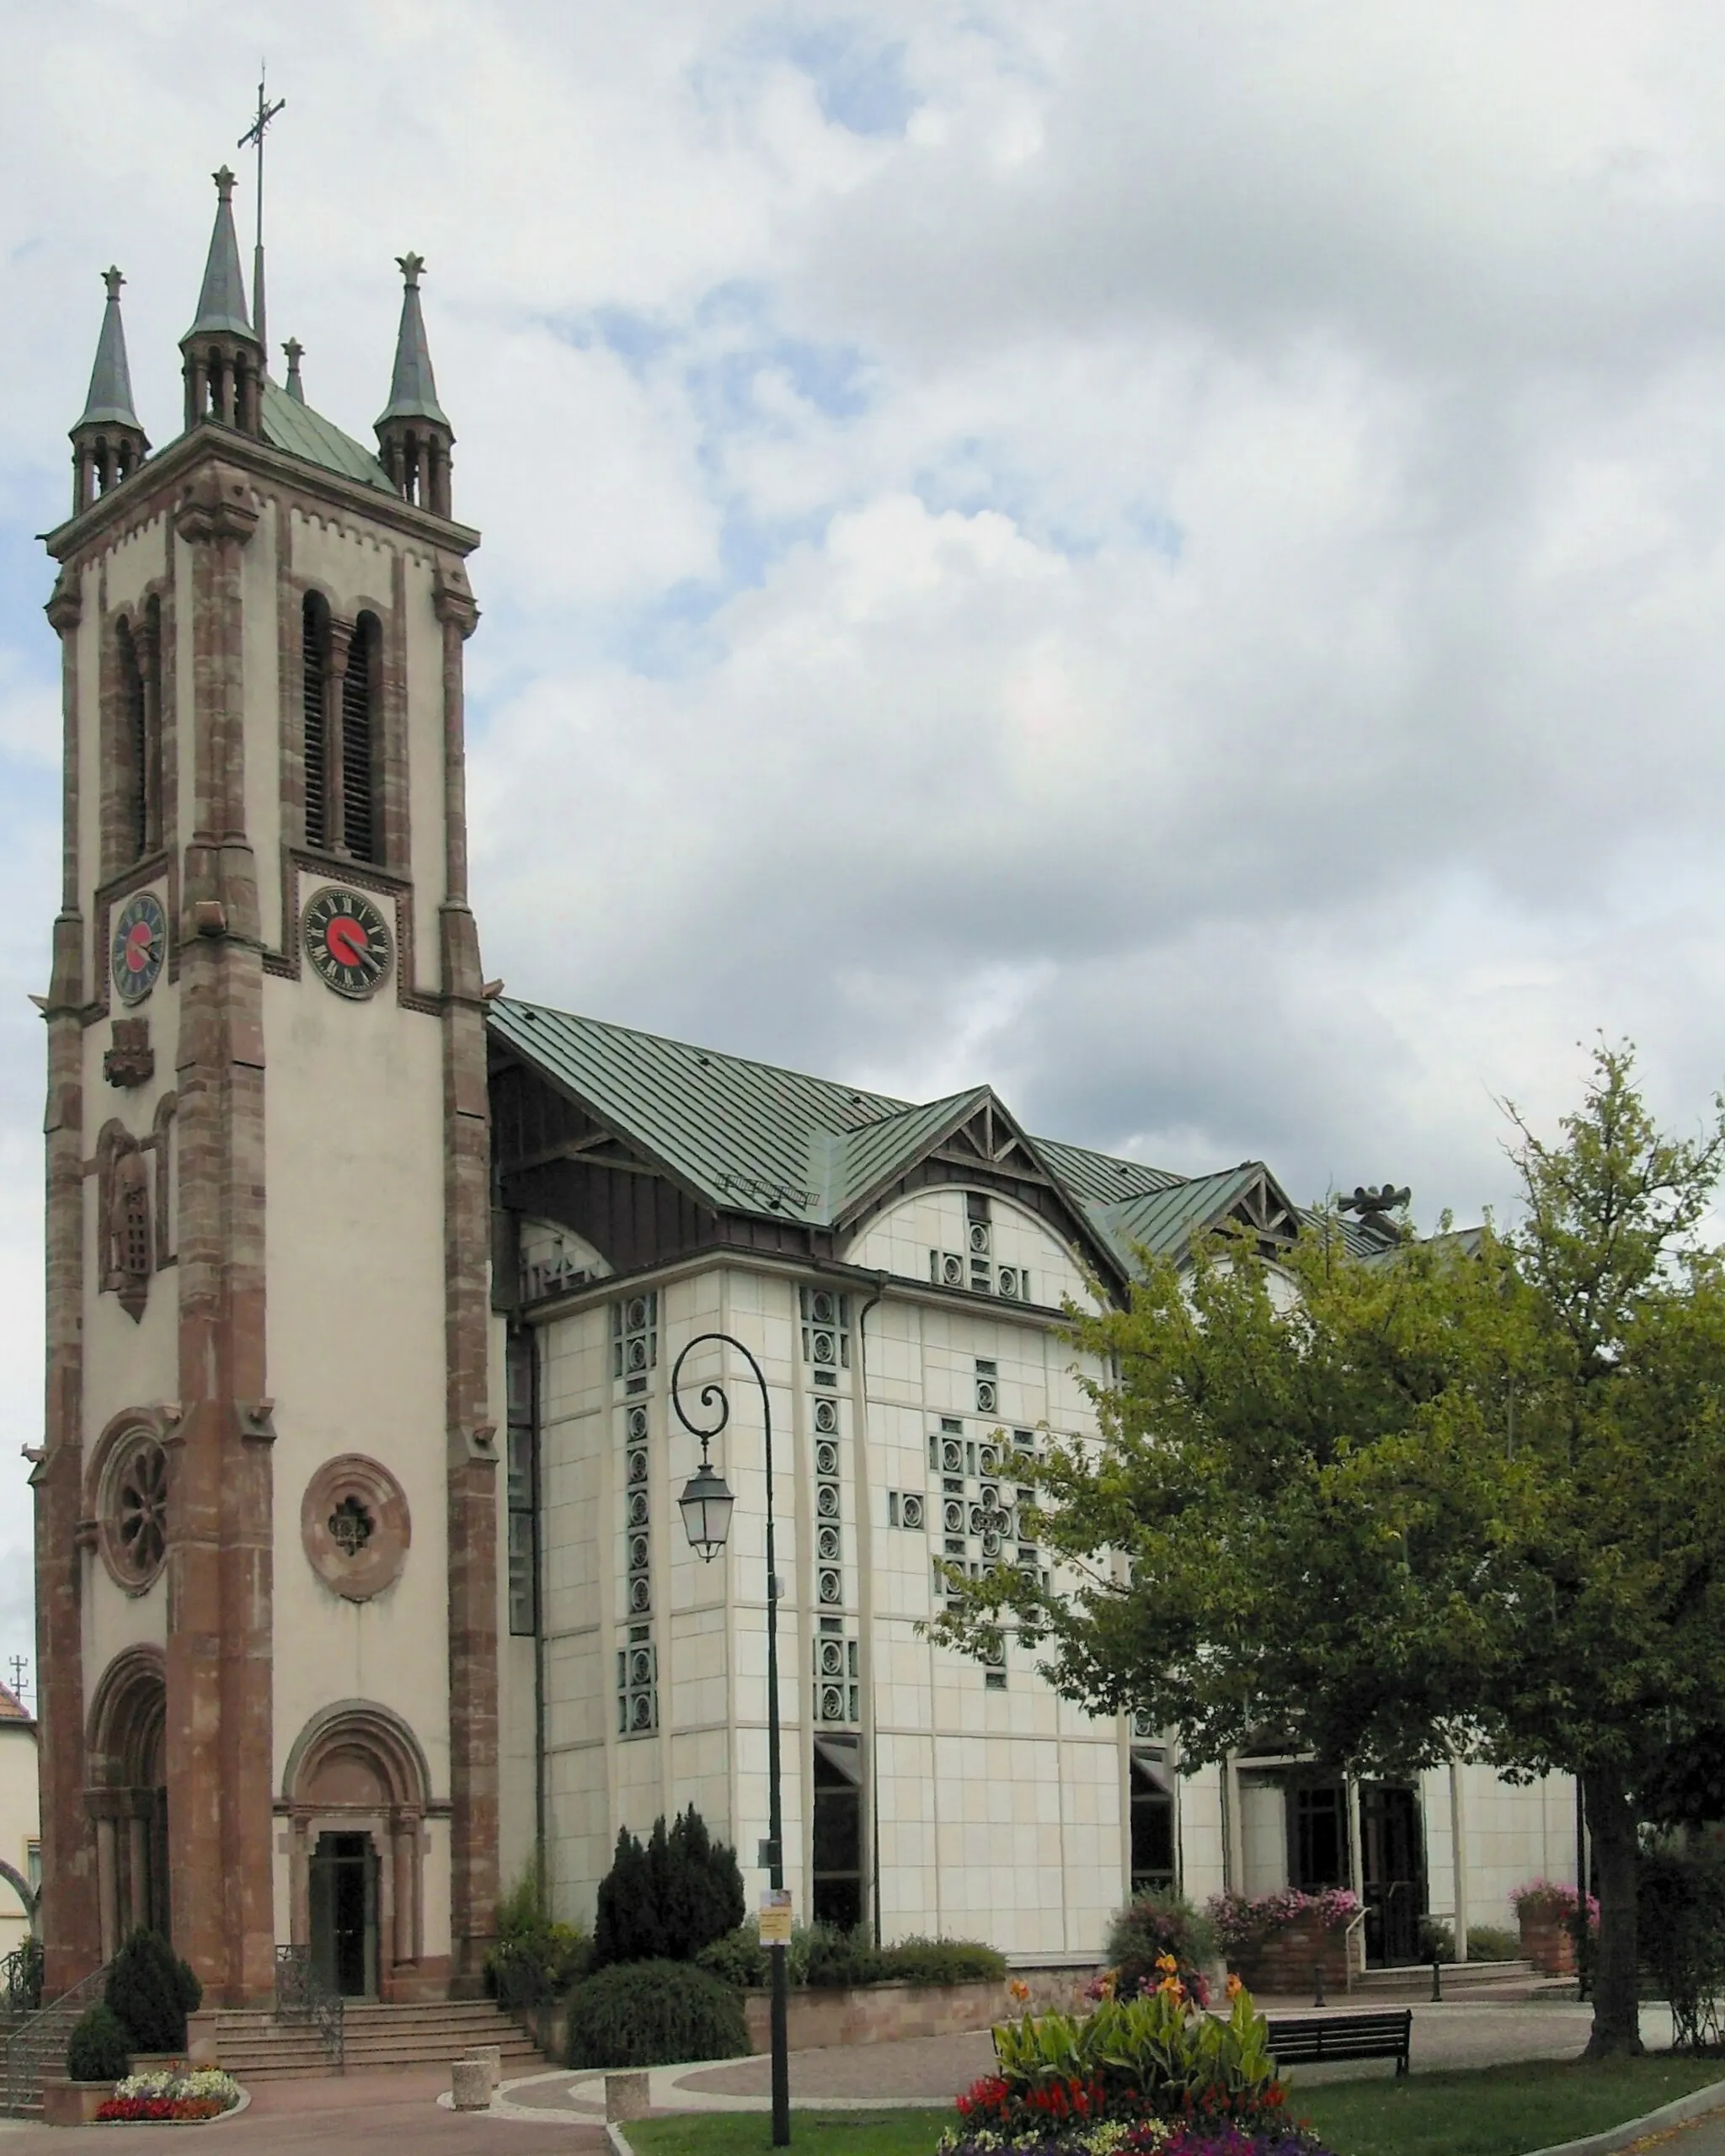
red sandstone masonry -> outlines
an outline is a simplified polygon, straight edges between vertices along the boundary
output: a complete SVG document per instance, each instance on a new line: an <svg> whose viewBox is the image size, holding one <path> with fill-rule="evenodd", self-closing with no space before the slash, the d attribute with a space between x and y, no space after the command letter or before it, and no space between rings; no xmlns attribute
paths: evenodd
<svg viewBox="0 0 1725 2156"><path fill-rule="evenodd" d="M79 569L63 569L47 612L61 640L65 756L61 910L55 926L48 1006L45 1454L31 1476L35 1488L41 1810L47 1985L58 1993L97 1966L100 1959L93 1829L84 1806L84 1719L81 1592L83 1558L76 1539L82 1501L82 1305L83 1262L83 917L78 909L79 686L77 637L83 611Z"/></svg>

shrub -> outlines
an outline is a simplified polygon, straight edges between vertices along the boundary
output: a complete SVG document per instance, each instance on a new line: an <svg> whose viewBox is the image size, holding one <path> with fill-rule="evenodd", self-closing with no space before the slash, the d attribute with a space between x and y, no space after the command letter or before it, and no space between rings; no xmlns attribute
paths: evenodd
<svg viewBox="0 0 1725 2156"><path fill-rule="evenodd" d="M932 1939L913 1935L879 1951L889 1979L919 1987L1003 1979L1007 1971L1006 1957L993 1947L980 1942L959 1940Z"/></svg>
<svg viewBox="0 0 1725 2156"><path fill-rule="evenodd" d="M627 1828L620 1829L611 1868L599 1888L592 1951L594 1969L634 1961L692 1959L704 1947L743 1924L745 1903L734 1849L713 1841L698 1812L692 1805L667 1829L663 1815L657 1819L645 1848Z"/></svg>
<svg viewBox="0 0 1725 2156"><path fill-rule="evenodd" d="M496 1911L497 1940L484 1957L483 1972L486 1991L507 2009L538 2005L560 1998L574 1982L589 1972L590 1945L579 1928L556 1921L551 1916L541 1859L535 1855L515 1885L499 1900Z"/></svg>
<svg viewBox="0 0 1725 2156"><path fill-rule="evenodd" d="M1720 1996L1725 1993L1725 1867L1716 1856L1659 1849L1642 1854L1638 1869L1637 1910L1642 1960L1671 2008L1675 2051L1700 2051L1721 2041Z"/></svg>
<svg viewBox="0 0 1725 2156"><path fill-rule="evenodd" d="M1455 1961L1456 1953L1454 1929L1447 1921L1427 1916L1418 1920L1418 1958L1423 1963L1439 1962L1447 1965Z"/></svg>
<svg viewBox="0 0 1725 2156"><path fill-rule="evenodd" d="M36 2013L41 2007L45 1953L41 1940L28 1936L17 1950L0 1959L0 2016L22 2016Z"/></svg>
<svg viewBox="0 0 1725 2156"><path fill-rule="evenodd" d="M601 1971L579 1983L568 1997L568 2065L573 2068L634 2068L746 2055L750 2047L736 1989L708 1972L683 1961L659 1960L618 1965Z"/></svg>
<svg viewBox="0 0 1725 2156"><path fill-rule="evenodd" d="M1208 1988L1204 1971L1218 1955L1216 1924L1172 1890L1153 1889L1139 1895L1115 1917L1108 1935L1106 1959L1116 1972L1118 1995L1127 1998L1155 1988L1159 1979L1157 1964L1163 1956L1173 1956L1181 1978L1200 2005L1208 2004Z"/></svg>
<svg viewBox="0 0 1725 2156"><path fill-rule="evenodd" d="M1519 1959L1521 1952L1519 1932L1503 1927L1471 1924L1468 1932L1468 1957L1471 1961L1508 1961Z"/></svg>
<svg viewBox="0 0 1725 2156"><path fill-rule="evenodd" d="M757 1920L750 1920L703 1947L695 1958L696 1965L738 1989L761 1988L769 1984L771 1974L766 1950L760 1945Z"/></svg>
<svg viewBox="0 0 1725 2156"><path fill-rule="evenodd" d="M105 1988L105 2001L126 2031L135 2050L156 2052L183 2052L186 2041L186 2015L199 2007L202 1994L200 1980L160 1935L142 1926L131 1935L112 1963Z"/></svg>
<svg viewBox="0 0 1725 2156"><path fill-rule="evenodd" d="M67 2047L67 2073L71 2080L84 2082L118 2082L128 2075L131 2066L131 2046L126 2031L112 2009L104 2002L96 2002L88 2008L72 2028Z"/></svg>
<svg viewBox="0 0 1725 2156"><path fill-rule="evenodd" d="M804 1982L812 1988L851 1988L888 1980L887 1960L861 1927L849 1932L830 1924L818 1923L811 1926Z"/></svg>

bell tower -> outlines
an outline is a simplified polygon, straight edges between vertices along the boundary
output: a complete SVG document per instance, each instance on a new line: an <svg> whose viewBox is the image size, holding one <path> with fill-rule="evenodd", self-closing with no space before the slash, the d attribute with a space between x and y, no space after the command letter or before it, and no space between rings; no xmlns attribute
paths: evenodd
<svg viewBox="0 0 1725 2156"><path fill-rule="evenodd" d="M332 1989L390 2000L476 1988L497 1889L497 1482L489 1331L489 1136L480 953L467 892L462 648L478 619L464 564L478 536L451 515L449 423L437 403L418 287L424 264L409 254L391 394L375 455L307 403L296 341L286 387L274 382L249 317L225 168L196 315L180 346L184 431L153 455L134 408L115 270L75 451L72 514L45 542L60 569L47 613L62 647L65 844L47 996L47 1412L35 1466L47 1977L57 1990L97 1967L140 1921L166 1928L216 2006L268 1999L284 1957Z"/></svg>

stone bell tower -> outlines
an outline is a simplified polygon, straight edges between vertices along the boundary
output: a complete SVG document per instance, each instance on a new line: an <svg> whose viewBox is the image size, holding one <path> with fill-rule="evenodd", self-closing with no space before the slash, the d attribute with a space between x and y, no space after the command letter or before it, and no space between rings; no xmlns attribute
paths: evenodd
<svg viewBox="0 0 1725 2156"><path fill-rule="evenodd" d="M497 1870L497 1482L488 1351L488 1132L480 956L466 887L462 648L478 618L463 565L478 536L451 519L449 424L438 403L411 254L391 395L373 455L307 403L296 344L281 386L251 325L225 169L196 315L180 346L184 431L154 454L135 412L115 270L74 444L72 517L46 539L61 571L47 609L64 660L64 873L47 997L47 1420L35 1470L47 1977L56 1991L97 1966L140 1921L168 1930L216 2005L267 1999L280 1954L349 1994L407 2000L470 1988L492 1927Z"/></svg>

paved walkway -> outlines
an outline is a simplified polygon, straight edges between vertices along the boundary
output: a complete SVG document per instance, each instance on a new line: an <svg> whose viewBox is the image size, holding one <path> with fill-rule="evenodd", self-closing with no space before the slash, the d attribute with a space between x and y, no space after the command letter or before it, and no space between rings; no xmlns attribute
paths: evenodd
<svg viewBox="0 0 1725 2156"><path fill-rule="evenodd" d="M457 2114L446 2106L447 2071L430 2068L259 2084L245 2114L205 2130L216 2137L209 2156L272 2156L276 2150L428 2149L436 2156L597 2156L603 2149L603 2076L550 2071L506 2083L492 2114ZM988 2068L993 2055L987 2033L796 2052L790 2058L793 2104L837 2110L944 2105ZM1413 2004L1413 2067L1416 2072L1579 2054L1586 2038L1591 2009L1570 2001L1513 2006ZM765 2111L769 2100L769 2063L761 2058L654 2070L651 2087L655 2111ZM48 2151L115 2150L109 2128L56 2130L0 2121L0 2156L48 2156ZM1636 2143L1650 2156L1725 2156L1725 2111ZM1393 2072L1389 2064L1366 2063L1292 2077L1304 2083ZM1643 2009L1642 2035L1652 2048L1669 2043L1669 2017L1658 2008ZM1311 2010L1292 2000L1279 2010Z"/></svg>

